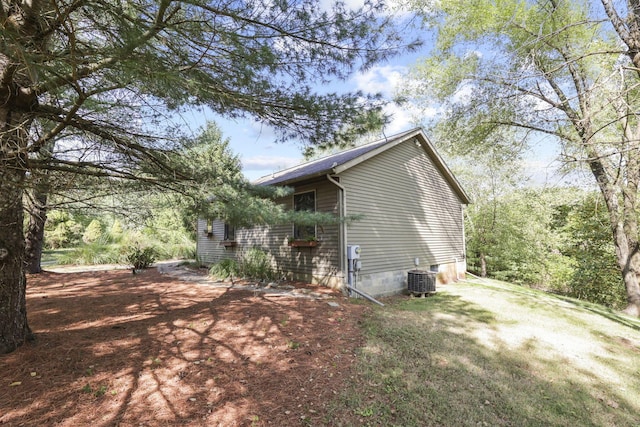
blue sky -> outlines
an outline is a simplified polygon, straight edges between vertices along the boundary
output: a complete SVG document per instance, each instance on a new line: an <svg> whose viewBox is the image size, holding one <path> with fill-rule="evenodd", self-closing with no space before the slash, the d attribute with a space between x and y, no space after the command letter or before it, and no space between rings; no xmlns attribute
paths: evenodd
<svg viewBox="0 0 640 427"><path fill-rule="evenodd" d="M275 143L276 137L272 129L255 121L247 120L231 120L223 119L211 112L204 111L191 113L183 116L184 121L189 122L194 132L208 120L214 121L221 127L224 137L229 139L232 150L241 157L243 172L248 179L253 180L276 171L296 165L302 161L302 144L298 141L292 141L285 143ZM394 94L394 90L401 81L402 76L408 69L402 58L398 58L394 64L382 64L364 73L355 74L349 81L339 84L346 90L354 91L359 90L371 93L382 93L387 99L391 100ZM412 116L415 112L392 103L387 106L387 113L393 116L390 124L384 129L385 135L391 135L416 126Z"/></svg>
<svg viewBox="0 0 640 427"><path fill-rule="evenodd" d="M302 143L294 141L283 143L275 143L276 138L272 129L255 121L247 120L232 120L224 119L207 110L185 114L182 118L194 132L208 121L214 121L221 127L224 137L229 139L232 150L240 156L243 167L243 172L248 179L252 180L295 165L302 161ZM347 82L339 82L336 87L320 87L320 91L327 90L362 91L366 93L381 93L387 100L392 100L396 91L402 83L404 75L415 62L428 54L429 46L427 42L419 51L395 57L389 63L382 63L363 73L355 73ZM536 184L561 185L564 178L555 174L557 163L553 162L557 156L555 145L550 141L541 140L534 152L529 155L526 168ZM385 135L392 135L419 125L419 119L435 113L435 109L423 111L407 106L401 107L391 102L385 110L392 118L390 123L384 130ZM360 0L349 0L351 6L357 6ZM423 35L423 40L429 40L428 35ZM327 5L330 0L322 0Z"/></svg>
<svg viewBox="0 0 640 427"><path fill-rule="evenodd" d="M209 110L183 113L181 119L194 134L208 121L216 122L222 130L225 138L229 139L231 148L241 159L245 176L252 180L295 165L302 161L302 142L291 141L286 143L277 143L273 129L258 122L246 119L230 120L222 118ZM332 91L344 92L361 91L367 93L381 93L386 99L391 100L398 85L411 64L420 56L426 53L414 53L396 57L389 63L382 63L366 72L353 74L349 80L336 83L334 87L322 86L318 88L319 92ZM412 111L390 104L386 112L392 116L391 124L384 129L385 135L391 135L416 126L416 122L412 120ZM361 7L364 0L345 0L346 5L353 8ZM320 0L320 5L328 9L333 0Z"/></svg>

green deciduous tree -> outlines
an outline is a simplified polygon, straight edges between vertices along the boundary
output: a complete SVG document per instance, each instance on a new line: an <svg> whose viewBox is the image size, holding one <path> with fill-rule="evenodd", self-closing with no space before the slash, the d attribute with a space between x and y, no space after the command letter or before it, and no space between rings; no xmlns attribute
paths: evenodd
<svg viewBox="0 0 640 427"><path fill-rule="evenodd" d="M458 144L441 144L440 148L450 156L457 177L461 180L473 203L465 209L468 262L469 268L483 277L495 272L496 262L499 258L499 253L509 253L502 250L506 242L504 238L518 232L519 228L510 218L514 210L507 200L507 196L515 192L524 178L520 172L520 153L507 153L498 147L489 147L483 150L469 152L469 147ZM438 135L439 129L434 129L435 140L447 142L447 138ZM507 239L512 245L515 239ZM495 262L488 266L489 259Z"/></svg>
<svg viewBox="0 0 640 427"><path fill-rule="evenodd" d="M252 117L279 130L281 138L295 137L318 144L337 138L345 130L366 130L373 122L365 118L379 107L375 98L356 93L320 94L313 89L314 83L346 78L357 67L367 67L396 53L403 41L389 20L381 16L385 6L380 2L366 2L362 9L350 11L340 1L325 11L316 0L285 1L165 0L113 1L6 0L0 4L0 195L0 353L13 350L30 335L25 304L26 281L24 272L23 197L26 186L38 170L106 178L147 182L173 189L172 184L193 178L170 170L171 153L180 148L167 116L187 105L201 105L228 117ZM43 158L36 156L55 139L55 149ZM53 124L40 134L33 131L36 124L45 122Z"/></svg>
<svg viewBox="0 0 640 427"><path fill-rule="evenodd" d="M615 254L615 248L611 239L611 235L607 209L601 194L593 193L586 196L568 205L567 210L559 226L555 231L563 235L562 243L559 247L563 254L571 259L573 265L571 274L567 279L565 292L570 296L618 309L623 308L626 301L623 283L616 264Z"/></svg>
<svg viewBox="0 0 640 427"><path fill-rule="evenodd" d="M412 5L424 15L425 21L437 31L437 44L431 56L415 69L418 84L413 85L420 97L431 96L441 102L443 115L439 124L446 130L441 133L452 141L495 144L494 133L504 127L517 129L522 143L531 142L534 136L544 135L558 141L567 164L581 165L591 171L605 202L618 266L626 288L628 314L640 316L640 258L637 217L640 176L640 119L639 74L640 68L640 8L636 2L555 0L519 1L478 0L472 3L460 0L443 0L439 2L411 1Z"/></svg>
<svg viewBox="0 0 640 427"><path fill-rule="evenodd" d="M476 206L472 206L467 213L468 220L467 235L469 268L477 271L482 275L527 285L541 285L552 276L551 266L560 255L558 248L559 241L550 226L558 194L541 190L514 188L508 192L482 201Z"/></svg>

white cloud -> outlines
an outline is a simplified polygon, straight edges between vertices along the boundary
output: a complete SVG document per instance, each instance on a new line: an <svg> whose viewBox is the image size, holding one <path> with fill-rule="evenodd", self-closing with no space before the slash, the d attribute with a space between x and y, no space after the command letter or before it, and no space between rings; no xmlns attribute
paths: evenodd
<svg viewBox="0 0 640 427"><path fill-rule="evenodd" d="M243 137L248 140L252 139L256 141L266 141L270 143L276 140L276 134L274 129L270 126L255 120L245 120L243 124L242 131Z"/></svg>
<svg viewBox="0 0 640 427"><path fill-rule="evenodd" d="M248 180L253 181L257 179L281 170L295 166L301 163L302 159L299 157L273 156L263 155L259 155L241 159L243 174Z"/></svg>
<svg viewBox="0 0 640 427"><path fill-rule="evenodd" d="M421 120L420 119L424 117L421 110L410 104L399 105L395 103L387 105L384 110L385 113L391 117L390 122L385 129L385 133L390 134L398 133L418 125Z"/></svg>
<svg viewBox="0 0 640 427"><path fill-rule="evenodd" d="M345 5L347 9L356 10L365 6L365 0L344 0ZM393 10L400 10L405 2L401 1L387 0L387 8ZM328 11L332 9L332 6L335 2L335 0L320 0L319 3L321 10Z"/></svg>
<svg viewBox="0 0 640 427"><path fill-rule="evenodd" d="M254 156L243 159L241 161L244 171L268 171L266 172L276 171L295 166L301 162L301 158L278 156L267 156L261 155L259 156Z"/></svg>
<svg viewBox="0 0 640 427"><path fill-rule="evenodd" d="M400 91L401 87L407 84L406 75L409 67L397 65L382 66L374 67L366 72L358 74L353 80L358 90L371 93L381 93L386 99L391 100ZM387 115L391 116L391 121L385 129L385 133L393 134L403 131L415 126L436 115L437 111L435 107L422 108L410 103L406 103L402 105L392 102L385 106L384 111Z"/></svg>
<svg viewBox="0 0 640 427"><path fill-rule="evenodd" d="M364 73L358 73L353 79L357 89L369 93L380 93L387 98L392 98L406 75L408 68L404 66L387 65L374 67Z"/></svg>
<svg viewBox="0 0 640 427"><path fill-rule="evenodd" d="M361 0L346 0L345 3L346 7L353 10L357 9L363 6L365 1ZM319 3L321 10L325 10L327 11L331 10L333 5L335 2L335 0L321 0Z"/></svg>

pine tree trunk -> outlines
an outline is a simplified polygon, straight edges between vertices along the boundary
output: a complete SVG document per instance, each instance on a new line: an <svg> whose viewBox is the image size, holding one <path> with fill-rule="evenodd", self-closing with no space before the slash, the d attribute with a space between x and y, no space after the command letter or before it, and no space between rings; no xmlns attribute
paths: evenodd
<svg viewBox="0 0 640 427"><path fill-rule="evenodd" d="M26 235L25 258L26 268L29 273L34 274L42 272L41 262L44 242L44 231L47 215L47 194L39 190L34 190L33 199L29 211L29 223Z"/></svg>
<svg viewBox="0 0 640 427"><path fill-rule="evenodd" d="M25 239L23 228L23 199L29 159L29 138L34 111L38 109L37 92L33 89L37 74L24 60L39 50L43 51L48 35L41 32L44 27L40 24L45 15L41 14L43 6L50 8L54 7L53 3L43 0L20 1L19 0L2 1L0 8L1 19L0 26L4 35L4 48L0 53L0 354L12 351L33 336L27 321L26 302ZM30 52L26 55L16 54L21 52Z"/></svg>
<svg viewBox="0 0 640 427"><path fill-rule="evenodd" d="M2 2L0 9L2 16L0 27L5 35L3 49L0 53L0 354L13 351L27 340L33 337L27 321L26 305L25 242L23 227L23 200L25 180L28 167L28 148L29 134L34 112L38 107L37 93L32 89L36 74L29 65L21 62L26 56L15 53L35 51L44 44L46 35L40 34L41 8L45 5L53 7L51 3L41 0L21 1L11 0Z"/></svg>
<svg viewBox="0 0 640 427"><path fill-rule="evenodd" d="M14 350L32 336L27 320L26 311L26 280L24 270L23 208L22 201L25 170L21 160L21 156L7 149L8 144L4 140L0 150L0 205L0 354L10 352Z"/></svg>

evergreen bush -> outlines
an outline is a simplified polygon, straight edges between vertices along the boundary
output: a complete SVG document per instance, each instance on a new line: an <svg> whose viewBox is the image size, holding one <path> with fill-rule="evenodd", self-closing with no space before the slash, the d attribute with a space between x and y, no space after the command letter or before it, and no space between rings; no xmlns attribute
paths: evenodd
<svg viewBox="0 0 640 427"><path fill-rule="evenodd" d="M90 223L85 230L83 234L82 239L85 243L89 244L95 242L102 237L103 231L102 226L99 220L95 219L90 222Z"/></svg>

